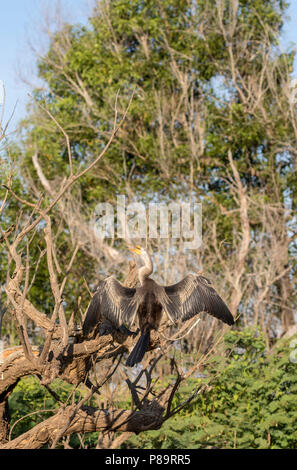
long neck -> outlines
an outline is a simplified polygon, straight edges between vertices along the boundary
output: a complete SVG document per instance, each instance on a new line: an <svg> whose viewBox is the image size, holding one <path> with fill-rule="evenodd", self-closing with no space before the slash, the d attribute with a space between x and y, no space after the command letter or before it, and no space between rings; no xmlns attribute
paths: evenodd
<svg viewBox="0 0 297 470"><path fill-rule="evenodd" d="M142 259L144 262L144 266L139 269L138 274L139 280L141 285L143 285L144 282L153 271L153 266L152 261L148 253L144 253L146 254L142 255Z"/></svg>

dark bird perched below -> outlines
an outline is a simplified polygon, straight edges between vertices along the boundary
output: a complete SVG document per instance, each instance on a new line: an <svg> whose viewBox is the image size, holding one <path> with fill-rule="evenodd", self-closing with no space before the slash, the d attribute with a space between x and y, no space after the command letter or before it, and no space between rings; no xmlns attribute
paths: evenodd
<svg viewBox="0 0 297 470"><path fill-rule="evenodd" d="M153 266L151 258L145 249L138 246L131 250L140 256L144 264L138 271L140 287L132 288L125 287L112 276L105 279L100 282L90 304L83 325L83 335L87 335L101 320L106 320L119 329L125 324L132 325L137 314L141 335L125 364L131 367L140 362L146 351L150 341L150 331L158 329L162 316L162 310L166 313L169 319L175 324L180 321L185 321L202 312L206 312L213 316L230 325L234 324L234 319L230 311L224 302L211 285L210 281L203 276L195 274L189 274L182 280L174 285L166 286L161 286L149 277L153 270Z"/></svg>

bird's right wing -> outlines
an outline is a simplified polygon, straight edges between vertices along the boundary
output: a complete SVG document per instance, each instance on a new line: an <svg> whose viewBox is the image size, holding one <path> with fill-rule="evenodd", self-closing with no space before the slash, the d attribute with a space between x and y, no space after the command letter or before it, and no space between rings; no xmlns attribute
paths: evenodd
<svg viewBox="0 0 297 470"><path fill-rule="evenodd" d="M164 287L163 294L159 300L168 316L174 324L179 321L185 321L197 314L201 312L206 312L211 315L230 325L234 324L234 319L230 311L225 303L212 286L209 280L203 276L191 274L188 274L183 280L173 285Z"/></svg>
<svg viewBox="0 0 297 470"><path fill-rule="evenodd" d="M129 288L124 286L112 276L111 276L99 282L95 293L92 299L85 317L83 325L83 333L84 335L88 333L100 322L104 319L109 320L114 326L118 327L125 323L129 325L133 323L138 307L138 301L135 288Z"/></svg>

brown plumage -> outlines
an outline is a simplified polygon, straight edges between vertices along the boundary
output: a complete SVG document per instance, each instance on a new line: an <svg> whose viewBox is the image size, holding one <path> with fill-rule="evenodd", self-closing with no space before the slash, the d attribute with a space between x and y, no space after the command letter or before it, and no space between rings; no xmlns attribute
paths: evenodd
<svg viewBox="0 0 297 470"><path fill-rule="evenodd" d="M189 274L182 280L174 285L166 286L160 286L148 276L154 271L150 255L142 248L138 247L132 250L140 256L144 262L144 266L140 268L138 272L140 287L134 288L125 287L112 276L100 282L87 312L83 326L83 332L85 336L96 327L102 320L106 320L116 327L121 327L125 324L131 326L137 315L141 334L125 365L133 366L142 360L150 341L150 331L153 329L157 330L160 324L163 310L174 324L180 321L184 321L204 311L230 325L234 323L233 316L224 302L216 292L208 279L201 275Z"/></svg>

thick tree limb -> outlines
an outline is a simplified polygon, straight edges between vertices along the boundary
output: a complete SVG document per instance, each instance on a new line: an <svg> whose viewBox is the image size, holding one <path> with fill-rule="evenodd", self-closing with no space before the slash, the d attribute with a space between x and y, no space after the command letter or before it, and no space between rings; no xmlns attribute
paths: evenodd
<svg viewBox="0 0 297 470"><path fill-rule="evenodd" d="M138 433L150 429L159 429L162 423L162 408L152 407L146 410L136 411L112 409L99 410L85 406L77 411L68 428L64 431L64 436L82 432L84 433L100 431L113 431L113 430ZM60 431L61 427L73 412L73 406L69 406L64 409L60 409L58 413L39 424L29 431L9 442L1 446L0 449L36 449L54 440L56 436Z"/></svg>

